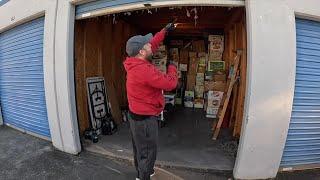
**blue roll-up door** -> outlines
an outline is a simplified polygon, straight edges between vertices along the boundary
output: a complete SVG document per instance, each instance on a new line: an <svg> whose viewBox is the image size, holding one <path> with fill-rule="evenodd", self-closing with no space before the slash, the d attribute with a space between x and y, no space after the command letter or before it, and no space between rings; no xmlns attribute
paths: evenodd
<svg viewBox="0 0 320 180"><path fill-rule="evenodd" d="M281 163L281 167L289 167L300 166L305 167L320 166L320 22L317 22L308 20L296 19L297 54L296 69L295 91L294 96L290 125Z"/></svg>
<svg viewBox="0 0 320 180"><path fill-rule="evenodd" d="M43 56L44 17L25 23L0 34L0 101L4 123L15 127L24 131L36 134L45 137L50 138L50 134L48 122L46 105L44 87Z"/></svg>

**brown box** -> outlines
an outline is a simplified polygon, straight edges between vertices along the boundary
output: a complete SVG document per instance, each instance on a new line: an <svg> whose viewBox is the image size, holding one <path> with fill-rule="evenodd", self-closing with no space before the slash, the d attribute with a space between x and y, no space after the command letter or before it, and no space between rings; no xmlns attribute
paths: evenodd
<svg viewBox="0 0 320 180"><path fill-rule="evenodd" d="M193 50L196 52L205 52L206 51L205 47L205 43L204 40L196 40L198 41L193 41L192 44Z"/></svg>
<svg viewBox="0 0 320 180"><path fill-rule="evenodd" d="M196 76L196 85L200 85L203 86L204 84L204 73L197 73Z"/></svg>
<svg viewBox="0 0 320 180"><path fill-rule="evenodd" d="M224 40L224 36L222 35L209 35L208 37L208 41L210 41L213 42L211 41L218 42L223 42Z"/></svg>
<svg viewBox="0 0 320 180"><path fill-rule="evenodd" d="M195 97L198 98L203 98L204 96L204 86L202 85L196 85L195 88Z"/></svg>
<svg viewBox="0 0 320 180"><path fill-rule="evenodd" d="M205 52L199 52L198 55L198 57L206 57L207 55L207 53Z"/></svg>
<svg viewBox="0 0 320 180"><path fill-rule="evenodd" d="M186 50L180 50L180 59L179 59L181 64L188 64L189 60L189 52Z"/></svg>
<svg viewBox="0 0 320 180"><path fill-rule="evenodd" d="M218 82L212 81L205 81L205 91L220 91L224 92L226 87L226 83L221 81L216 81Z"/></svg>
<svg viewBox="0 0 320 180"><path fill-rule="evenodd" d="M221 42L210 41L209 44L208 48L210 52L211 51L223 51L224 49L224 44L225 43Z"/></svg>
<svg viewBox="0 0 320 180"><path fill-rule="evenodd" d="M219 51L209 51L209 57L208 61L221 61L223 56L223 52Z"/></svg>
<svg viewBox="0 0 320 180"><path fill-rule="evenodd" d="M199 59L196 55L195 57L193 53L189 53L189 59L190 57L189 65L188 74L193 74L194 76L197 72L198 67Z"/></svg>
<svg viewBox="0 0 320 180"><path fill-rule="evenodd" d="M193 91L195 87L196 81L196 75L187 75L187 85L186 89L189 90Z"/></svg>
<svg viewBox="0 0 320 180"><path fill-rule="evenodd" d="M202 66L198 65L198 68L197 73L205 73L206 71L206 66Z"/></svg>
<svg viewBox="0 0 320 180"><path fill-rule="evenodd" d="M226 82L226 74L214 74L213 77L214 82L215 81L219 81Z"/></svg>
<svg viewBox="0 0 320 180"><path fill-rule="evenodd" d="M179 49L177 48L171 48L170 51L170 57L171 57L173 61L178 62L179 62Z"/></svg>
<svg viewBox="0 0 320 180"><path fill-rule="evenodd" d="M196 98L198 99L194 99L194 108L203 108L204 106L204 99L200 98Z"/></svg>
<svg viewBox="0 0 320 180"><path fill-rule="evenodd" d="M194 58L192 57L196 58L197 57L197 53L195 52L189 52L189 58Z"/></svg>

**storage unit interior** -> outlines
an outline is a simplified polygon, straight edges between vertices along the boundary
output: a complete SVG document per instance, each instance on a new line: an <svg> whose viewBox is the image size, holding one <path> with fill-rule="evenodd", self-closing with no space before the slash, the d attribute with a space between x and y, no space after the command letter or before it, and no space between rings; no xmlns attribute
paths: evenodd
<svg viewBox="0 0 320 180"><path fill-rule="evenodd" d="M206 75L212 83L210 90L226 92L230 78L228 78L229 70L233 65L236 54L234 50L243 49L238 72L238 80L233 89L218 140L214 141L211 139L212 133L212 126L217 119L207 118L205 108L196 108L184 107L184 103L171 106L165 114L165 125L159 129L159 149L158 160L162 162L169 162L180 165L219 169L232 169L237 149L237 140L240 135L244 104L246 81L246 34L245 11L242 7L192 7L168 7L156 8L107 15L75 21L75 73L77 108L79 126L81 137L85 130L90 127L90 115L88 105L86 78L101 76L105 79L107 93L112 115L119 127L115 134L108 136L100 136L99 142L94 145L120 156L132 157L131 137L129 131L128 123L123 121L123 115L122 110L128 106L125 87L126 73L122 64L126 56L125 48L126 42L131 36L139 34L155 33L159 31L169 22L176 18L177 28L174 32L169 33L164 43L168 57L177 59L169 50L173 48L178 48L178 64L188 64L188 72L182 72L180 80L184 89L171 92L184 100L185 91L194 90L199 82L195 82L199 65L196 70L191 70L192 66L191 61L192 52L196 52L196 60L202 52L206 53L206 61L205 66L208 66L208 60L213 61L219 60L210 58L210 46L209 35L220 35L224 38L222 56L220 60L224 62L224 66L212 66L219 69L208 73L208 67L204 70ZM85 147L89 147L93 144L83 140ZM220 104L220 109L223 103L223 99ZM205 82L201 82L203 87Z"/></svg>

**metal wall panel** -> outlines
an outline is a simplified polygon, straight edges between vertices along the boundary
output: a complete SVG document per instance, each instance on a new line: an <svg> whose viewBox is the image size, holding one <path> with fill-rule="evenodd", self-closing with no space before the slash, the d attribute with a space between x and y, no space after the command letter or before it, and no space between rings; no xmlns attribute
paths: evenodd
<svg viewBox="0 0 320 180"><path fill-rule="evenodd" d="M43 60L43 46L44 24L44 17L25 23L0 34L0 100L4 122L4 123L35 134L49 138L50 138L50 132L48 122L45 98L44 83Z"/></svg>
<svg viewBox="0 0 320 180"><path fill-rule="evenodd" d="M297 52L296 72L295 89L292 112L290 124L285 147L281 163L281 167L289 167L305 165L311 166L313 165L320 164L320 22L317 22L308 20L296 19Z"/></svg>

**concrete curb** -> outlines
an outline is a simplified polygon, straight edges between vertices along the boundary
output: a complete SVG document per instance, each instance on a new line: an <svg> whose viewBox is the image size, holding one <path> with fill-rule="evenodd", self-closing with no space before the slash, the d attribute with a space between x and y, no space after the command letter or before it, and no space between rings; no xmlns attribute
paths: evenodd
<svg viewBox="0 0 320 180"><path fill-rule="evenodd" d="M194 166L190 166L173 163L165 161L156 161L156 162L155 166L161 168L184 170L200 173L210 173L218 175L230 175L234 172L233 171L232 169L213 169L209 167ZM90 145L83 148L89 152L102 155L106 157L107 158L125 163L129 165L133 165L133 158L126 156L118 155L103 148L97 145L93 144Z"/></svg>

